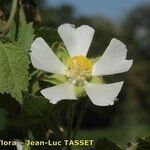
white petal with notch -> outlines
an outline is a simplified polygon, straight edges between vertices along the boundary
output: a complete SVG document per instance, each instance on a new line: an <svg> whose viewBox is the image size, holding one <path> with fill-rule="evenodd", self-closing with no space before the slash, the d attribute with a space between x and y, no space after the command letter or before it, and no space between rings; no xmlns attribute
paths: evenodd
<svg viewBox="0 0 150 150"><path fill-rule="evenodd" d="M93 68L93 75L110 75L125 72L129 70L133 63L133 60L127 60L126 58L127 54L127 50L125 45L120 41L114 38L115 39L112 39L109 45L102 56L100 58L94 65Z"/></svg>
<svg viewBox="0 0 150 150"><path fill-rule="evenodd" d="M64 74L65 72L66 67L65 66L57 57L52 50L44 40L40 37L38 38L36 38L31 47L31 52L30 54L32 63L35 68L48 72L53 73Z"/></svg>
<svg viewBox="0 0 150 150"><path fill-rule="evenodd" d="M86 56L87 53L91 44L94 34L94 32L95 32L93 28L87 25L83 25L77 28L75 28L75 26L71 24L64 24L58 27L58 32L64 43L71 57L73 56L80 55Z"/></svg>
<svg viewBox="0 0 150 150"><path fill-rule="evenodd" d="M74 88L75 87L71 84L67 82L62 84L61 84L48 88L42 90L41 93L44 97L50 100L50 104L51 103L55 104L61 100L65 99L68 100L75 100L77 99L75 95Z"/></svg>
<svg viewBox="0 0 150 150"><path fill-rule="evenodd" d="M91 100L93 104L100 106L104 106L113 105L115 100L119 93L122 87L123 83L122 81L120 82L119 82L108 84L99 84L87 83L85 86L85 90L88 96Z"/></svg>

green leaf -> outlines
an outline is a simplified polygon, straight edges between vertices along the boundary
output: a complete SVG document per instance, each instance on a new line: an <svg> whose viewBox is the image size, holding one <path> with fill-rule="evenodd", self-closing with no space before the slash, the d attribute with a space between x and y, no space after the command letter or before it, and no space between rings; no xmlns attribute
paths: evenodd
<svg viewBox="0 0 150 150"><path fill-rule="evenodd" d="M7 37L12 40L15 41L16 35L16 26L15 21L13 21L10 26L9 32L7 33L6 37Z"/></svg>
<svg viewBox="0 0 150 150"><path fill-rule="evenodd" d="M92 64L95 64L100 58L100 56L97 57L93 58L90 59L90 60Z"/></svg>
<svg viewBox="0 0 150 150"><path fill-rule="evenodd" d="M64 107L67 107L71 105L77 101L66 101L68 100L61 101L58 103L54 105L50 103L49 102L48 100L40 96L29 95L27 94L24 98L23 107L21 112L16 117L12 119L11 124L13 125L17 125L24 126L34 124L40 122L44 120L47 121L49 118L51 121L51 118L55 112Z"/></svg>
<svg viewBox="0 0 150 150"><path fill-rule="evenodd" d="M39 96L30 95L26 95L25 98L23 105L22 111L10 121L10 125L17 126L33 126L39 124L37 123L42 123L46 126L47 130L50 129L52 130L57 137L61 137L62 138L64 136L56 119L56 118L53 113L55 113L54 112L56 105L50 104L48 100Z"/></svg>
<svg viewBox="0 0 150 150"><path fill-rule="evenodd" d="M47 112L51 110L53 106L53 105L49 103L46 99L39 96L28 95L26 96L25 96L23 104L23 108L20 114L17 116L11 121L12 125L17 125L24 126L34 124L40 122L45 119L46 119Z"/></svg>
<svg viewBox="0 0 150 150"><path fill-rule="evenodd" d="M1 55L0 62L0 91L2 94L6 92L7 93L11 94L11 96L16 98L17 101L21 104L23 100L22 97L22 91L27 91L28 89L28 85L29 77L28 75L29 61L28 57L27 52L19 50L21 49L17 47L17 45L10 43L4 43L0 42L0 57Z"/></svg>
<svg viewBox="0 0 150 150"><path fill-rule="evenodd" d="M67 65L68 60L70 57L67 50L65 48L62 42L55 42L52 46L52 48L55 53L60 60L66 65Z"/></svg>
<svg viewBox="0 0 150 150"><path fill-rule="evenodd" d="M104 83L104 79L102 77L98 77L94 76L95 77L91 77L93 78L89 81L92 83L97 83L101 84Z"/></svg>
<svg viewBox="0 0 150 150"><path fill-rule="evenodd" d="M32 22L21 26L19 29L19 33L18 37L17 44L22 50L29 51L30 48L34 38L34 34L33 23Z"/></svg>
<svg viewBox="0 0 150 150"><path fill-rule="evenodd" d="M17 42L18 46L22 49L27 51L29 50L35 36L34 33L33 23L32 22L27 24L22 24L19 28L19 30ZM16 21L13 21L10 27L9 31L6 36L8 38L12 40L13 41L15 41L17 36L16 37L17 32L17 28L15 22Z"/></svg>
<svg viewBox="0 0 150 150"><path fill-rule="evenodd" d="M67 80L66 76L59 74L56 74L52 75L44 75L44 77L43 81L45 81L51 83L55 85L63 83L67 81Z"/></svg>
<svg viewBox="0 0 150 150"><path fill-rule="evenodd" d="M80 98L86 95L85 92L84 88L81 86L75 86L74 89L75 87L74 91L75 89L75 93L78 98Z"/></svg>
<svg viewBox="0 0 150 150"><path fill-rule="evenodd" d="M100 139L97 141L95 146L96 150L124 150L119 147L121 146L119 146L111 141L110 141L105 138L101 139Z"/></svg>

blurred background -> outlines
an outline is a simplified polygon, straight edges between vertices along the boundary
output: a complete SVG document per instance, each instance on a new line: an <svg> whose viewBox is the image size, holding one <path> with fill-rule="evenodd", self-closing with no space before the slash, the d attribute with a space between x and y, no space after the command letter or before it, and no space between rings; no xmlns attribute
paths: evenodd
<svg viewBox="0 0 150 150"><path fill-rule="evenodd" d="M28 22L35 20L34 22L35 27L46 26L55 28L64 23L72 23L78 26L85 24L92 26L95 30L95 36L88 55L89 57L93 57L102 54L113 37L117 38L127 45L128 51L128 58L134 59L134 63L129 72L117 75L109 76L105 77L107 82L112 82L124 80L125 81L124 86L118 98L119 100L114 106L108 107L97 107L92 104L89 104L84 117L81 127L81 129L77 136L78 139L97 139L100 137L106 137L124 146L129 141L133 140L137 137L144 137L150 134L150 74L149 76L150 68L150 0L75 0L23 0L24 8ZM0 112L0 137L7 138L18 134L18 129L13 128L13 129L8 126L8 120L5 111L1 109ZM4 19L8 17L10 12L11 4L11 0L0 0L0 24L2 24Z"/></svg>

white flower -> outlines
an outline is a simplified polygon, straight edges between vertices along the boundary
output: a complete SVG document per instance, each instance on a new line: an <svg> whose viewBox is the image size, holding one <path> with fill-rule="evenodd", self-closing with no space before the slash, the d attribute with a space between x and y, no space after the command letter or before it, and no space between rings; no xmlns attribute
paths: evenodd
<svg viewBox="0 0 150 150"><path fill-rule="evenodd" d="M90 99L95 105L102 106L113 105L116 97L117 97L123 85L123 81L109 84L98 84L90 83L90 78L96 76L111 75L128 71L132 65L133 60L126 60L127 51L126 46L120 41L116 39L112 39L109 45L102 56L100 58L95 64L92 64L90 60L86 56L88 51L95 32L93 28L87 25L83 25L77 28L73 25L69 24L63 24L58 28L58 32L64 43L70 56L66 67L57 57L52 50L42 38L36 38L31 47L31 60L34 67L41 70L51 73L60 74L66 75L68 78L68 82L44 89L41 92L44 97L50 100L50 102L54 104L63 99L69 99L67 100L77 99L76 95L74 91L74 85L78 84L83 86L85 91Z"/></svg>

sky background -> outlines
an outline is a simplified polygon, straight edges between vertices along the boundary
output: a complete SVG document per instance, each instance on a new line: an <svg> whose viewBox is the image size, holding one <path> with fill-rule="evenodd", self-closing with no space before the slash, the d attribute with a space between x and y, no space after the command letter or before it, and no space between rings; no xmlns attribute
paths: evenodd
<svg viewBox="0 0 150 150"><path fill-rule="evenodd" d="M110 19L114 22L120 22L125 16L131 10L137 6L140 5L147 3L150 4L150 0L47 0L48 4L55 7L59 6L63 4L69 4L73 6L74 6L76 15L84 16L100 15L104 16Z"/></svg>

